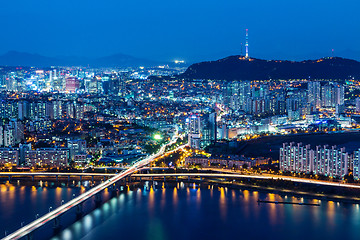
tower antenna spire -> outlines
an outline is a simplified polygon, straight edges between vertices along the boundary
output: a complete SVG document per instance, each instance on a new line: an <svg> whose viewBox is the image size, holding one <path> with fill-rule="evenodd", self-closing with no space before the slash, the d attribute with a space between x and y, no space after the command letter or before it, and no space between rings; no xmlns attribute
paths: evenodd
<svg viewBox="0 0 360 240"><path fill-rule="evenodd" d="M248 29L246 29L246 44L245 45L246 49L246 53L245 57L248 58L249 57L248 50L248 45L249 47L248 42Z"/></svg>

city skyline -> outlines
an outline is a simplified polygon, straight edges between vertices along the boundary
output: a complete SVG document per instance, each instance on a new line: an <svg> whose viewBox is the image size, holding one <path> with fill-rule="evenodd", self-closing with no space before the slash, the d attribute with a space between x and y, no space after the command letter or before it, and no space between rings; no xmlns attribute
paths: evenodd
<svg viewBox="0 0 360 240"><path fill-rule="evenodd" d="M358 240L360 211L360 48L359 1L347 0L340 2L333 0L304 1L228 0L166 1L66 0L60 1L38 0L13 0L2 3L0 14L1 29L0 66L0 234L1 240L34 239L40 240L131 239L195 240L204 239L254 239L301 240L305 239Z"/></svg>
<svg viewBox="0 0 360 240"><path fill-rule="evenodd" d="M249 29L249 50L251 58L303 60L335 55L359 60L359 48L357 42L359 35L356 11L360 6L357 1L349 1L341 6L334 1L318 1L314 3L310 1L288 4L279 0L270 2L262 1L258 3L230 1L219 3L214 1L206 2L206 9L203 1L175 3L160 1L153 3L143 1L120 3L111 0L104 4L99 4L94 1L67 1L57 2L39 1L30 4L26 1L7 2L3 4L4 11L0 14L0 20L5 23L3 30L4 37L0 49L0 54L13 50L34 53L52 57L63 56L97 57L121 53L152 60L167 61L182 59L188 62L193 62L216 59L230 55L238 55L245 52L245 29Z"/></svg>

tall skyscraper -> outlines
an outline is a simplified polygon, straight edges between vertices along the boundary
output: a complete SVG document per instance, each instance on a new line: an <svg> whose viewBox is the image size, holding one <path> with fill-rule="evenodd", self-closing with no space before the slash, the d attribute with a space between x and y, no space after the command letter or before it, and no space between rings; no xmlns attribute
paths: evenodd
<svg viewBox="0 0 360 240"><path fill-rule="evenodd" d="M308 85L308 103L309 103L311 107L316 108L322 107L321 106L321 86L320 82L309 82ZM312 109L314 110L316 109Z"/></svg>
<svg viewBox="0 0 360 240"><path fill-rule="evenodd" d="M334 95L333 88L330 84L326 84L326 85L322 87L321 94L321 99L323 108L324 107L333 107L334 99Z"/></svg>
<svg viewBox="0 0 360 240"><path fill-rule="evenodd" d="M344 103L344 86L339 84L338 85L330 84L332 83L324 85L321 89L321 98L322 106L327 107L334 107L337 105L343 105Z"/></svg>
<svg viewBox="0 0 360 240"><path fill-rule="evenodd" d="M337 85L337 87L336 85L334 89L335 91L335 104L338 105L343 105L344 103L344 86L342 85Z"/></svg>
<svg viewBox="0 0 360 240"><path fill-rule="evenodd" d="M191 115L191 116L188 120L188 142L190 147L196 149L200 149L201 128L200 117L201 116L195 115Z"/></svg>
<svg viewBox="0 0 360 240"><path fill-rule="evenodd" d="M202 149L208 146L212 143L216 142L217 138L217 130L216 115L216 111L208 114L195 114L191 115L189 119L187 120L188 124L188 141L191 148L198 149Z"/></svg>
<svg viewBox="0 0 360 240"><path fill-rule="evenodd" d="M216 112L214 112L209 114L205 114L200 117L201 121L200 128L201 137L200 135L200 148L204 148L208 146L212 143L216 142L217 138L217 129L216 116Z"/></svg>
<svg viewBox="0 0 360 240"><path fill-rule="evenodd" d="M247 99L251 97L251 83L248 81L242 81L239 88L239 98L240 106L241 110L245 110L246 108L246 103Z"/></svg>

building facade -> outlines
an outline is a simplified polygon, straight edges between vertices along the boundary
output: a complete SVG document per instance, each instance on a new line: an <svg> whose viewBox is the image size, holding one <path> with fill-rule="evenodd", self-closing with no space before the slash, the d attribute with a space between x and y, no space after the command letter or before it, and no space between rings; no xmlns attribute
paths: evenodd
<svg viewBox="0 0 360 240"><path fill-rule="evenodd" d="M341 148L339 149L335 146L330 147L326 146L316 146L316 149L311 149L309 145L303 146L302 143L291 143L283 143L283 147L280 150L280 159L279 157L280 169L282 171L286 171L298 173L319 174L331 177L335 177L342 178L347 174L350 167L350 159L349 154L345 152L345 148Z"/></svg>

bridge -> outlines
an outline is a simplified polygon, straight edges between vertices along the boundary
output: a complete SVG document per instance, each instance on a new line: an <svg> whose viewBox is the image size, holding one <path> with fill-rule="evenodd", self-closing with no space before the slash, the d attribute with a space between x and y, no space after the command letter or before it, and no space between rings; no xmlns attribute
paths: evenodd
<svg viewBox="0 0 360 240"><path fill-rule="evenodd" d="M118 173L103 173L81 172L0 172L0 179L3 178L8 178L9 181L16 177L25 177L32 178L33 182L35 179L35 177L42 178L40 177L49 178L54 178L57 180L60 178L66 178L69 180L73 177L79 178L80 182L83 178L89 179L90 178L93 182L95 177L100 178L104 181L108 178L115 176ZM141 169L142 171L147 170L167 170L170 168L158 167L142 167Z"/></svg>
<svg viewBox="0 0 360 240"><path fill-rule="evenodd" d="M79 206L85 201L95 196L100 196L101 191L105 189L115 185L117 182L133 173L151 162L164 154L169 154L183 148L187 145L182 145L178 147L171 151L165 152L167 146L171 145L176 143L177 137L176 137L167 144L162 146L159 151L155 154L148 157L142 160L136 162L126 170L114 176L102 183L92 188L86 192L66 203L41 217L14 232L3 238L3 240L14 240L19 239L24 237L31 238L31 233L35 230L48 223L54 220L57 224L59 221L59 217L66 212L74 207ZM66 175L66 173L37 173L40 175ZM23 175L28 174L26 175L32 174L33 175L36 173L21 173ZM79 176L83 176L88 173L83 173ZM13 173L19 176L20 173ZM71 175L75 175L72 172Z"/></svg>
<svg viewBox="0 0 360 240"><path fill-rule="evenodd" d="M351 184L345 183L337 183L326 181L301 178L288 176L270 175L258 175L240 174L228 171L223 172L219 169L205 169L212 171L218 171L222 173L154 173L153 174L149 173L145 174L133 173L140 170L142 171L147 170L169 170L169 168L155 167L139 167L134 171L132 171L131 177L148 178L162 178L171 177L176 178L180 177L195 178L227 178L236 179L247 178L251 179L276 180L284 180L302 183L314 184L328 186L333 186L349 188L360 188L360 185ZM73 176L81 178L86 177L93 179L95 177L102 177L104 181L108 178L113 177L119 175L114 173L69 173L47 172L0 172L0 177L8 177L10 181L11 177L30 177L34 178L35 176L42 177L56 177L57 180L59 176L60 177L73 177ZM128 177L131 174L127 174Z"/></svg>
<svg viewBox="0 0 360 240"><path fill-rule="evenodd" d="M35 230L48 223L54 220L57 221L59 217L67 211L75 207L80 205L85 201L94 196L99 196L99 193L105 189L115 185L119 181L124 178L131 175L131 177L153 180L156 178L166 179L167 178L187 178L188 180L192 179L215 178L223 178L224 180L245 179L281 180L293 181L293 182L313 184L328 186L331 186L360 189L360 185L330 182L292 177L288 176L277 176L273 175L269 176L265 175L252 175L233 173L153 173L143 174L135 173L136 171L149 168L143 168L148 164L155 159L163 155L165 152L166 145L163 145L158 153L136 163L126 170L118 174L86 173L43 173L45 172L37 173L0 173L0 175L11 175L13 176L18 175L27 176L31 175L48 176L54 176L58 175L65 176L73 175L78 176L87 176L91 175L100 176L112 176L111 178L100 184L94 187L88 191L32 222L2 239L4 240L17 239L31 236L30 234ZM185 147L185 144L175 149L166 153L167 154ZM173 143L173 141L168 144L168 145Z"/></svg>
<svg viewBox="0 0 360 240"><path fill-rule="evenodd" d="M40 178L55 178L57 182L60 178L67 178L68 181L70 181L70 178L78 178L81 182L84 178L91 179L92 182L96 178L102 178L104 182L107 178L109 178L114 176L117 174L97 173L72 173L50 172L0 172L0 179L3 178L8 178L9 182L10 181L14 178L25 177L31 178L33 182L35 179L35 177Z"/></svg>
<svg viewBox="0 0 360 240"><path fill-rule="evenodd" d="M143 178L162 178L171 177L176 178L180 177L195 178L221 178L228 179L226 178L236 179L247 178L251 179L276 180L284 180L301 183L316 184L318 185L343 187L348 188L360 188L360 185L350 184L346 183L332 182L319 180L315 180L295 177L288 176L272 175L254 175L233 173L226 171L223 173L156 173L149 173L145 174L133 173L140 170L142 171L147 170L169 170L169 168L155 167L139 167L134 171L132 171L132 174L127 174L127 176ZM34 178L35 176L42 177L56 177L56 179L59 177L73 177L73 176L81 178L84 177L89 177L93 179L95 177L103 177L104 182L108 178L113 177L119 175L114 173L69 173L47 172L0 172L0 177L8 177L10 181L11 177L30 177ZM218 169L205 169L212 171L217 171L222 172Z"/></svg>
<svg viewBox="0 0 360 240"><path fill-rule="evenodd" d="M265 175L252 175L232 173L159 173L150 174L133 174L130 176L135 177L144 178L148 178L152 180L155 178L161 178L165 180L167 176L178 179L178 177L187 177L189 181L192 178L196 178L201 180L204 178L221 178L225 180L230 179L251 179L272 180L283 180L295 182L300 183L304 183L320 185L327 186L332 186L348 188L353 188L360 189L360 185L351 184L345 183L339 183L317 180L299 178L287 176Z"/></svg>

